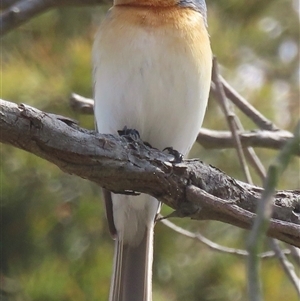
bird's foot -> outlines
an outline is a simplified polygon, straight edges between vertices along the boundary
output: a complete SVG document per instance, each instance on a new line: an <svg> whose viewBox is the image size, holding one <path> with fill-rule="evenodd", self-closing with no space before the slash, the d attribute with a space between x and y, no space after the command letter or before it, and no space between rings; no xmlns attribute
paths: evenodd
<svg viewBox="0 0 300 301"><path fill-rule="evenodd" d="M121 136L126 136L133 140L138 140L140 139L140 135L138 131L139 130L133 129L129 129L125 126L123 129L118 131L118 134ZM148 147L151 148L153 148L151 144L145 141L142 142Z"/></svg>
<svg viewBox="0 0 300 301"><path fill-rule="evenodd" d="M127 136L134 140L136 140L140 139L140 135L138 131L135 129L128 129L127 126L123 126L125 127L121 130L118 130L118 134L121 136Z"/></svg>
<svg viewBox="0 0 300 301"><path fill-rule="evenodd" d="M176 150L171 147L165 147L167 148L163 149L163 152L166 152L174 157L173 161L172 159L171 162L174 163L181 163L183 159L183 154L182 154Z"/></svg>

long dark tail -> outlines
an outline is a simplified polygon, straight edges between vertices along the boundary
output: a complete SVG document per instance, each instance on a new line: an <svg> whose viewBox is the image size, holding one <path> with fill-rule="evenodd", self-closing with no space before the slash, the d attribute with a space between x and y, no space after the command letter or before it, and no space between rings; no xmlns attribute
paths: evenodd
<svg viewBox="0 0 300 301"><path fill-rule="evenodd" d="M147 228L140 244L136 246L124 245L122 241L117 239L115 245L114 266L114 270L110 292L110 301L152 301L152 271L153 249L153 225L151 228Z"/></svg>

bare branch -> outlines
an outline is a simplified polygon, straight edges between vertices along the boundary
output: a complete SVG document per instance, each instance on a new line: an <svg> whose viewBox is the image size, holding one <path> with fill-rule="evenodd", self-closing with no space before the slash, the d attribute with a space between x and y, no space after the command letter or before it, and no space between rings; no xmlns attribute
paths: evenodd
<svg viewBox="0 0 300 301"><path fill-rule="evenodd" d="M250 162L264 182L266 178L266 173L265 169L253 148L248 147L242 149L241 147L240 138L237 133L237 130L244 131L243 126L237 116L232 114L232 118L227 117L227 119L230 124L230 128L232 132L232 136L235 137L237 150L240 158L245 154L245 156ZM259 284L260 283L258 271L258 261L257 257L259 257L258 250L252 245L260 245L263 238L260 232L256 232L257 243L253 241L250 242L251 247L249 249L251 251L248 261L248 267L249 295L251 300L261 300ZM279 244L275 239L271 239L271 245L282 266L284 271L299 295L300 295L300 287L299 280L296 274L293 265L290 263L281 249ZM227 111L228 116L228 110L226 107L226 101L220 80L220 75L217 73L218 69L215 62L213 77L216 89L215 93L223 106L223 111ZM252 232L255 230L256 223L259 218L264 219L264 214L266 221L271 215L271 211L268 216L269 207L266 205L263 212L256 218ZM242 165L244 168L244 172L248 170L245 161L240 159ZM252 115L257 119L257 113ZM286 154L288 158L291 155Z"/></svg>
<svg viewBox="0 0 300 301"><path fill-rule="evenodd" d="M299 296L300 294L300 280L297 276L295 272L295 269L291 262L289 261L285 255L285 251L281 249L281 248L277 240L273 239L270 239L271 243L271 245L274 251L276 256L279 260L282 266L285 273L286 273L292 284L295 288ZM244 148L246 156L261 178L263 182L265 181L266 177L266 172L264 167L262 163L256 154L254 149L252 148ZM238 117L236 116L235 115L235 119L238 129L240 130L244 130L244 129ZM256 256L260 257L260 253ZM250 291L250 294L255 293ZM248 267L251 268L252 270L252 267Z"/></svg>
<svg viewBox="0 0 300 301"><path fill-rule="evenodd" d="M75 93L72 93L69 100L70 101L70 105L73 110L83 114L90 114L90 115L94 114L94 100L89 98L84 97Z"/></svg>
<svg viewBox="0 0 300 301"><path fill-rule="evenodd" d="M278 130L278 127L275 126L273 122L269 120L264 116L257 110L244 98L234 89L230 86L228 82L221 76L220 75L221 84L222 82L223 86L226 96L247 116L261 129L265 130L274 131ZM212 87L213 90L217 87Z"/></svg>
<svg viewBox="0 0 300 301"><path fill-rule="evenodd" d="M248 267L247 271L248 273L248 288L250 293L249 296L251 301L257 301L262 300L261 285L259 274L259 264L257 256L262 246L263 240L272 216L273 204L273 196L275 193L275 189L278 183L279 176L280 176L287 166L294 152L294 150L299 148L300 140L300 121L295 129L295 137L289 140L288 142L279 154L275 161L270 165L264 185L264 190L262 194L261 199L257 207L257 215L254 221L247 243L247 249L249 253L248 262L247 261ZM280 256L281 254L275 244L273 244L274 249ZM289 277L291 277L291 272L289 268ZM287 273L287 266L285 266L285 270ZM279 258L282 263L282 258Z"/></svg>
<svg viewBox="0 0 300 301"><path fill-rule="evenodd" d="M274 131L258 130L253 131L238 131L241 141L243 147L259 147L279 150L284 146L288 139L292 138L293 136L290 132L282 130ZM231 133L228 131L216 131L208 129L202 128L198 136L197 141L204 147L210 149L233 148L234 146ZM298 157L300 154L300 149L297 153Z"/></svg>
<svg viewBox="0 0 300 301"><path fill-rule="evenodd" d="M261 179L262 180L264 180L266 175L265 167L263 165L261 161L257 155L253 147L243 147L244 153L245 151L245 156L248 162L249 162ZM243 126L238 116L236 115L235 114L234 119L235 123L237 127L238 132L243 132L245 131ZM240 137L239 137L240 139L242 138Z"/></svg>
<svg viewBox="0 0 300 301"><path fill-rule="evenodd" d="M240 138L243 148L248 147L258 147L265 148L274 149L278 150L282 148L288 140L293 137L293 134L288 131L280 130L273 131L263 130L257 130L253 131L237 131ZM219 131L203 128L202 128L199 133L197 138L197 142L201 144L204 148L211 149L216 149L233 148L235 147L231 132L227 131ZM75 93L72 93L70 100L70 104L74 111L77 111L83 114L93 114L94 100L89 98L86 98ZM300 148L296 155L300 156Z"/></svg>
<svg viewBox="0 0 300 301"><path fill-rule="evenodd" d="M251 228L257 203L261 196L262 189L233 179L214 167L195 160L187 160L179 164L170 164L170 156L150 148L139 141L130 141L124 137L100 134L80 128L71 120L65 117L45 113L31 107L1 101L0 128L1 134L0 141L30 152L55 164L65 172L76 175L94 182L107 189L117 193L127 193L134 191L150 194L176 210L174 215L181 216L189 216L194 219L203 220L217 220L247 229ZM273 207L273 216L268 231L268 235L296 246L300 246L300 219L299 215L300 201L300 191L278 191L275 196Z"/></svg>
<svg viewBox="0 0 300 301"><path fill-rule="evenodd" d="M300 278L298 278L297 274L296 274L294 266L291 263L287 258L281 249L279 244L277 240L271 239L271 244L272 248L275 252L277 257L278 257L283 269L291 282L295 288L298 295L300 298Z"/></svg>
<svg viewBox="0 0 300 301"><path fill-rule="evenodd" d="M249 169L246 163L246 159L243 151L241 142L238 134L237 129L234 118L234 113L230 110L228 102L224 91L223 86L220 80L219 70L217 60L214 56L213 62L212 73L212 80L215 85L215 95L227 120L227 123L232 134L233 140L237 153L239 161L245 177L248 183L252 184L253 183Z"/></svg>
<svg viewBox="0 0 300 301"><path fill-rule="evenodd" d="M244 257L248 256L248 252L245 250L238 249L222 246L208 239L200 233L194 233L180 227L176 225L170 221L160 216L159 221L174 231L186 237L188 237L196 240L204 244L212 250L218 252L229 254L236 255ZM273 251L267 251L260 254L259 255L260 258L263 259L273 258L275 256L275 252ZM283 254L290 254L291 252L290 250L286 249L287 250L282 250Z"/></svg>
<svg viewBox="0 0 300 301"><path fill-rule="evenodd" d="M77 6L98 5L112 2L111 1L105 0L32 0L10 1L9 0L5 3L0 6L3 7L8 7L5 5L10 4L10 6L5 10L1 13L0 20L0 24L1 26L0 31L2 36L4 35L13 29L28 21L39 14L48 10L52 8L66 6Z"/></svg>
<svg viewBox="0 0 300 301"><path fill-rule="evenodd" d="M288 246L291 252L291 254L297 265L300 266L300 249L296 247L290 245Z"/></svg>
<svg viewBox="0 0 300 301"><path fill-rule="evenodd" d="M294 266L289 261L285 255L279 244L277 240L271 238L271 245L274 251L276 256L279 260L282 266L285 273L286 273L292 284L295 288L299 296L300 294L300 280L297 276L295 272ZM241 152L245 152L246 157L254 168L264 183L266 177L266 172L264 167L259 158L252 147L242 148ZM249 291L250 299L256 300L261 298L257 284L254 284L252 280L249 286L250 287ZM252 275L253 271L257 271L257 266L252 266L255 262L257 265L257 258L256 262L249 260L248 271L248 276L249 274L248 280L251 279L250 274ZM234 122L236 126L239 131L244 131L243 125L241 123L238 117L234 114ZM254 276L258 284L260 282L258 273ZM260 253L256 256L261 258ZM215 87L218 87L217 82ZM251 253L249 257L253 256ZM250 254L246 251L247 255ZM253 287L257 287L254 290ZM255 279L252 277L253 281Z"/></svg>

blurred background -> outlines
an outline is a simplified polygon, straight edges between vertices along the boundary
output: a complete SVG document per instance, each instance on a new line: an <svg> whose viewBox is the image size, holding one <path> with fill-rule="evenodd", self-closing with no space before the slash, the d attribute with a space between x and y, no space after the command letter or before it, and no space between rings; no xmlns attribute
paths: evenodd
<svg viewBox="0 0 300 301"><path fill-rule="evenodd" d="M92 183L64 173L53 165L28 153L5 145L1 145L0 191L1 203L1 250L0 275L2 282L2 300L17 301L103 301L108 299L113 253L113 242L109 236L99 187ZM209 29L213 51L221 65L221 73L244 97L282 129L293 131L299 116L299 0L255 0L247 1L225 0L207 0ZM42 110L67 116L78 120L81 126L92 129L94 125L93 116L81 115L72 111L68 101L69 95L73 92L92 98L91 57L91 47L96 29L109 6L100 7L55 9L43 14L8 34L2 40L1 63L1 98L18 103L25 103ZM247 299L247 293L244 258L212 251L199 242L177 234L159 223L156 228L153 285L153 301L188 301L241 301ZM248 232L217 222L199 222L186 219L172 219L176 224L195 232L200 232L217 243L231 247L244 248ZM261 266L265 300L279 301L284 300L295 301L299 299L276 259L265 259ZM191 153L191 157L196 157L221 169L233 177L244 180L234 150L206 150L196 144ZM211 97L204 126L211 129L227 129L226 122L216 101ZM280 189L299 189L299 159L295 158L280 181ZM266 169L276 155L276 151L256 149ZM255 129L254 124L236 110L246 129ZM259 178L253 174L255 184L261 185ZM170 209L164 206L163 214L170 213ZM265 248L269 250L267 241Z"/></svg>

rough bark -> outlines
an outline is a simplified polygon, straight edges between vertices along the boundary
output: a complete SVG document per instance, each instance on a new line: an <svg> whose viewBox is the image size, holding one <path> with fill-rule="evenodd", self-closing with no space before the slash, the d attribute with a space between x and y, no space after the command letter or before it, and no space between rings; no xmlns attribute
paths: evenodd
<svg viewBox="0 0 300 301"><path fill-rule="evenodd" d="M172 163L173 157L145 145L141 141L126 137L99 134L79 127L73 120L60 116L43 112L23 104L19 105L1 100L0 129L1 134L0 142L11 145L29 152L47 160L56 165L63 171L89 180L98 184L103 187L116 193L146 193L155 197L175 210L173 216L183 217L187 216L199 220L216 220L247 229L251 227L255 215L256 205L260 198L262 189L234 179L224 173L218 169L197 160L185 160L180 163ZM277 191L274 197L273 214L268 232L268 235L296 246L300 247L300 191Z"/></svg>

